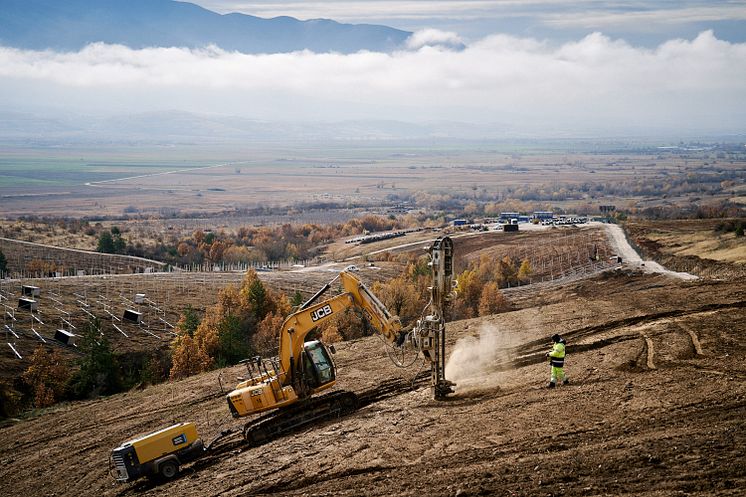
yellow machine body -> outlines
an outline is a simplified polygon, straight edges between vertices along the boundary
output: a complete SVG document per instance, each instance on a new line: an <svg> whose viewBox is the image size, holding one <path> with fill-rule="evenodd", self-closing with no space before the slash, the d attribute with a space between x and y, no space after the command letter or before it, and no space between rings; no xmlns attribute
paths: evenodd
<svg viewBox="0 0 746 497"><path fill-rule="evenodd" d="M160 475L168 479L175 477L179 470L180 465L198 458L204 453L203 442L199 439L195 423L187 422L173 425L126 442L113 450L110 457L111 469L115 471L114 475L117 481L124 482L131 481L143 476L150 476Z"/></svg>
<svg viewBox="0 0 746 497"><path fill-rule="evenodd" d="M188 422L174 425L138 438L122 445L130 444L135 450L138 459L141 464L145 463L160 457L177 451L190 445L198 439L198 435L196 427L194 423Z"/></svg>
<svg viewBox="0 0 746 497"><path fill-rule="evenodd" d="M234 407L239 416L245 416L252 413L260 413L264 411L289 405L297 401L297 396L292 386L281 387L277 378L272 379L258 384L252 384L252 380L248 380L237 385L236 389L230 393L228 397L229 401Z"/></svg>

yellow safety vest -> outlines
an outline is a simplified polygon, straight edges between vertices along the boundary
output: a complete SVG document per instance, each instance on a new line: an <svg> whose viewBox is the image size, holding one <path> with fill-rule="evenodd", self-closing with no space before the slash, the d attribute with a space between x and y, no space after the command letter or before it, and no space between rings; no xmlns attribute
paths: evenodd
<svg viewBox="0 0 746 497"><path fill-rule="evenodd" d="M550 359L550 364L555 367L564 367L565 349L565 344L563 341L554 344L553 348L549 355Z"/></svg>

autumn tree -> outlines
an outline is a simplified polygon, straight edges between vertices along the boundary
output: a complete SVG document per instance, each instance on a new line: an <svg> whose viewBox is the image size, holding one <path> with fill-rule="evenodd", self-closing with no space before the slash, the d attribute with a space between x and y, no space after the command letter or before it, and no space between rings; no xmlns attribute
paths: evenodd
<svg viewBox="0 0 746 497"><path fill-rule="evenodd" d="M33 396L33 403L35 407L41 408L50 406L62 398L66 390L67 384L71 376L70 368L66 365L62 356L58 350L49 351L40 345L34 352L31 358L31 364L22 375L22 380L30 389Z"/></svg>
<svg viewBox="0 0 746 497"><path fill-rule="evenodd" d="M481 299L482 283L479 279L476 271L467 269L458 276L457 298L453 304L452 311L454 319L472 318L478 316L478 307Z"/></svg>
<svg viewBox="0 0 746 497"><path fill-rule="evenodd" d="M177 335L172 344L172 353L170 375L171 380L178 379L209 370L212 365L212 360L203 347L198 346L198 341L193 337L201 325L201 320L197 312L191 305L187 305L184 309L180 318L177 324Z"/></svg>
<svg viewBox="0 0 746 497"><path fill-rule="evenodd" d="M212 367L212 359L198 346L196 341L192 336L187 333L181 333L173 340L172 364L170 372L170 379L174 380L184 378L196 374L207 371Z"/></svg>
<svg viewBox="0 0 746 497"><path fill-rule="evenodd" d="M279 334L286 316L270 313L260 322L251 340L252 347L260 354L264 356L272 355L277 350L279 342Z"/></svg>
<svg viewBox="0 0 746 497"><path fill-rule="evenodd" d="M412 322L418 317L421 310L417 297L417 291L415 285L409 280L404 277L398 277L384 283L375 282L373 286L372 291L393 315L399 316L403 324L407 325Z"/></svg>
<svg viewBox="0 0 746 497"><path fill-rule="evenodd" d="M245 335L240 337L241 329L252 327L256 322L247 322L249 315L249 308L245 300L241 296L238 289L231 284L219 291L217 303L207 309L203 318L194 333L193 337L197 347L212 359L235 355L233 351L221 350L226 346L235 346L243 350L249 344L249 333L247 329ZM227 333L232 336L221 339L221 333Z"/></svg>
<svg viewBox="0 0 746 497"><path fill-rule="evenodd" d="M492 315L503 311L508 308L508 304L499 289L497 283L493 282L488 282L483 286L478 309L479 316Z"/></svg>
<svg viewBox="0 0 746 497"><path fill-rule="evenodd" d="M244 246L233 245L227 248L223 253L223 259L225 262L234 264L239 263L247 263L251 261L251 254L248 248Z"/></svg>
<svg viewBox="0 0 746 497"><path fill-rule="evenodd" d="M528 259L524 259L521 264L517 274L517 278L520 282L524 283L529 281L532 273L532 269L530 263Z"/></svg>
<svg viewBox="0 0 746 497"><path fill-rule="evenodd" d="M264 349L277 344L276 334L285 317L290 311L290 303L284 295L265 287L254 270L248 270L239 288L232 285L227 286L218 293L217 303L207 309L203 318L198 322L188 307L182 317L179 328L181 332L174 342L174 351L171 378L178 378L208 370L215 366L220 367L233 364L256 353L260 345Z"/></svg>
<svg viewBox="0 0 746 497"><path fill-rule="evenodd" d="M515 286L518 282L516 266L512 258L506 256L498 262L496 275L499 279L500 286Z"/></svg>
<svg viewBox="0 0 746 497"><path fill-rule="evenodd" d="M319 333L322 338L331 341L351 340L370 335L375 332L371 325L369 324L360 310L350 307L334 314L331 318L325 320L320 327Z"/></svg>

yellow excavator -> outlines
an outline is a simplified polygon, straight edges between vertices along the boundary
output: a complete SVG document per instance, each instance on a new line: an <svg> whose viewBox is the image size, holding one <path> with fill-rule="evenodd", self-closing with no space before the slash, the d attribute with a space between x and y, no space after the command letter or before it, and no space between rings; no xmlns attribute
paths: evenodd
<svg viewBox="0 0 746 497"><path fill-rule="evenodd" d="M454 384L445 379L445 325L444 308L456 283L452 279L453 244L449 237L437 238L429 249L432 274L431 298L425 314L409 332L404 331L398 317L392 315L374 294L350 271L344 270L286 319L280 331L279 356L269 359L255 358L243 361L251 374L240 382L226 397L232 415L238 418L263 413L244 426L243 435L250 445L258 444L316 420L348 412L357 408L357 397L353 392L338 391L315 397L311 397L335 385L336 371L332 356L334 349L318 340L305 341L308 335L326 320L351 307L361 309L367 320L392 347L410 347L431 363L431 384L434 397L440 399L453 392ZM128 482L144 476L166 479L174 478L182 465L203 456L220 440L235 433L234 429L225 430L206 445L199 437L195 423L180 423L128 441L113 450L110 456L110 470L118 482ZM341 282L344 292L321 302L317 302L338 278Z"/></svg>
<svg viewBox="0 0 746 497"><path fill-rule="evenodd" d="M339 391L312 398L316 394L333 387L336 381L336 370L332 355L335 350L318 340L306 341L306 337L325 321L351 307L362 310L367 320L382 336L389 345L399 347L411 345L431 362L433 392L436 398L442 398L453 391L453 384L445 379L444 368L445 346L445 323L443 307L452 289L452 256L453 246L449 237L437 239L430 249L433 284L431 291L430 314L422 318L410 332L403 331L399 318L391 314L384 305L352 272L344 270L285 320L280 331L278 357L270 359L255 358L245 361L250 374L227 395L227 402L233 417L238 418L273 411L268 414L253 420L244 427L244 436L249 443L259 443L323 417L335 414L343 414L356 408L357 398L354 393ZM324 301L316 302L339 278L344 292Z"/></svg>
<svg viewBox="0 0 746 497"><path fill-rule="evenodd" d="M259 442L322 417L355 409L357 399L352 392L337 392L310 400L311 396L333 387L336 381L336 370L332 355L335 350L318 340L306 341L306 337L320 325L350 307L360 309L369 323L381 334L388 343L401 345L405 337L399 318L392 315L374 294L351 272L344 270L285 320L280 331L278 357L270 359L254 358L245 362L250 373L227 397L228 406L233 416L239 418L280 408L280 412L250 423L244 429L244 435L248 442ZM318 298L338 279L342 283L343 293L317 303Z"/></svg>

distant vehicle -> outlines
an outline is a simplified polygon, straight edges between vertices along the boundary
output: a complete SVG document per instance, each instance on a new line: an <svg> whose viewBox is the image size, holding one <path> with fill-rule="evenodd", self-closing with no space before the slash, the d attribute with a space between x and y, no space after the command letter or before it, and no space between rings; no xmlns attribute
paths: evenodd
<svg viewBox="0 0 746 497"><path fill-rule="evenodd" d="M357 272L361 270L355 265L350 265L345 268L345 271L352 271Z"/></svg>

